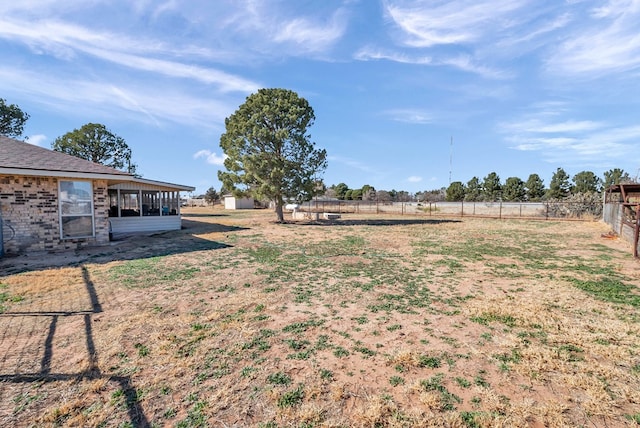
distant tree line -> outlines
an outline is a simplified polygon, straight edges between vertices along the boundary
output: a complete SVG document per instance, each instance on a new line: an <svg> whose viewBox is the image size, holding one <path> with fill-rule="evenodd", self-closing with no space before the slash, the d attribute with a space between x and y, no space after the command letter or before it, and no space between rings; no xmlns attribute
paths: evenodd
<svg viewBox="0 0 640 428"><path fill-rule="evenodd" d="M497 173L491 172L481 180L477 177L473 177L466 184L459 181L453 182L446 188L445 201L483 201L536 202L546 200L561 200L575 195L586 194L596 194L613 185L632 181L627 172L617 168L605 172L602 179L590 171L582 171L570 177L563 168L559 168L553 173L548 189L538 174L530 174L526 182L518 177L509 177L503 183Z"/></svg>
<svg viewBox="0 0 640 428"><path fill-rule="evenodd" d="M545 200L565 199L575 195L590 193L598 194L612 185L632 181L628 173L618 168L612 169L605 172L602 178L590 171L582 171L570 177L563 168L557 168L553 175L548 188L538 174L530 174L526 181L516 177L509 177L503 183L496 172L492 172L483 178L473 177L466 183L455 181L445 188L421 191L413 194L403 190L377 190L372 186L367 184L359 188L352 189L344 182L327 187L324 192L324 196L331 199L388 202L430 202L449 201L490 202L501 201L524 202L537 202Z"/></svg>

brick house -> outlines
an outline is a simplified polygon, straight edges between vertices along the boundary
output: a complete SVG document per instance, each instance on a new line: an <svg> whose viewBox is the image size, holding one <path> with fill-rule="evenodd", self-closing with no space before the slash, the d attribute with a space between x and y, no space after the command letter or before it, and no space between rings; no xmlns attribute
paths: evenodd
<svg viewBox="0 0 640 428"><path fill-rule="evenodd" d="M180 200L180 191L194 191L193 187L142 179L115 169L6 137L0 136L0 226L0 253L15 254L32 251L72 249L90 245L100 245L109 243L111 234L181 229Z"/></svg>

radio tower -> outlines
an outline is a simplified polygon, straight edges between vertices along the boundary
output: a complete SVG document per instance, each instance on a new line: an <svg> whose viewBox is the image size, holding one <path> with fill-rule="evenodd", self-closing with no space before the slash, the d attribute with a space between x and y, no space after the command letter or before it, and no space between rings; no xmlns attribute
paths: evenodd
<svg viewBox="0 0 640 428"><path fill-rule="evenodd" d="M450 161L449 180L449 185L451 185L452 173L452 158L453 142L453 138L451 135L450 144Z"/></svg>

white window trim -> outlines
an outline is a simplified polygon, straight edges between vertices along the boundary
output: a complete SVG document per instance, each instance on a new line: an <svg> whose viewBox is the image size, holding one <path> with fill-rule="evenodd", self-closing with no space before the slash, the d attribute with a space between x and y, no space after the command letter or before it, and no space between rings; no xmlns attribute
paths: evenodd
<svg viewBox="0 0 640 428"><path fill-rule="evenodd" d="M89 180L69 179L60 179L58 182L58 193L59 225L59 234L61 240L69 240L80 239L95 238L95 218L93 181ZM63 182L89 182L91 191L90 206L90 214L83 214L63 215L61 192L61 186ZM91 235L87 235L70 237L65 237L63 231L63 217L91 217L92 229Z"/></svg>

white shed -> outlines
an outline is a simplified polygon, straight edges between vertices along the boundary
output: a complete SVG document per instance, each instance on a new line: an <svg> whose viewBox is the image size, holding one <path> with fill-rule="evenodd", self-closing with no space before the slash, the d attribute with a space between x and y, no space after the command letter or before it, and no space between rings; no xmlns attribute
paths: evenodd
<svg viewBox="0 0 640 428"><path fill-rule="evenodd" d="M225 209L235 210L242 209L254 209L254 198L237 198L231 195L226 195L224 198Z"/></svg>

